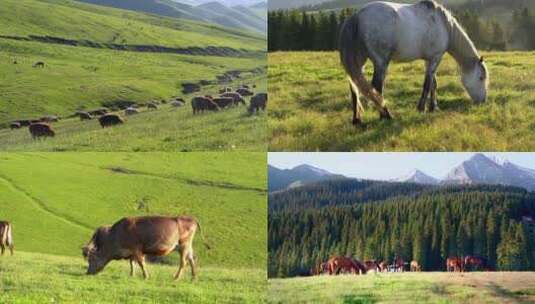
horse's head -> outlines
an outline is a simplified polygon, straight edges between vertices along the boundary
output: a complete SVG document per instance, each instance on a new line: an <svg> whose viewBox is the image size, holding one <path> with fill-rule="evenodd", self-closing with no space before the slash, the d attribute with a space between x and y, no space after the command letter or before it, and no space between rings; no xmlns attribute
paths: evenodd
<svg viewBox="0 0 535 304"><path fill-rule="evenodd" d="M471 98L477 103L482 103L486 101L489 78L489 74L486 66L484 62L483 57L473 61L473 63L469 65L469 67L463 69L462 78L462 82L464 86L468 92Z"/></svg>

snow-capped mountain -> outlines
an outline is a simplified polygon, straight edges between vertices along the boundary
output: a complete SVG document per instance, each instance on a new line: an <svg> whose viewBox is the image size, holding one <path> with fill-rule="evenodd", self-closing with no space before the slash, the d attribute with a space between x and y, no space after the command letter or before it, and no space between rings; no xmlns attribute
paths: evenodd
<svg viewBox="0 0 535 304"><path fill-rule="evenodd" d="M415 169L409 174L403 177L396 179L392 181L401 182L410 182L414 183L423 184L434 185L439 184L439 180L417 169Z"/></svg>
<svg viewBox="0 0 535 304"><path fill-rule="evenodd" d="M442 181L443 184L498 184L516 186L525 188L529 190L535 190L535 170L522 167L505 160L497 160L480 153L475 155L450 171Z"/></svg>

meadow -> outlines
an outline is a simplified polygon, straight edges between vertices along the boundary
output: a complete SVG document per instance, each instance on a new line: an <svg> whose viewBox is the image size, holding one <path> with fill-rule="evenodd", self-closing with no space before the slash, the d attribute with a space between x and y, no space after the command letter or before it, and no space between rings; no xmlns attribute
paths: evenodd
<svg viewBox="0 0 535 304"><path fill-rule="evenodd" d="M175 301L183 297L209 303L219 296L222 302L261 302L265 300L266 231L267 227L265 155L261 153L86 153L0 153L0 218L12 221L16 256L0 256L0 303L28 303L50 299L59 302L74 303L78 298L93 303L109 303L122 302L128 296L135 303L150 299L153 303ZM113 223L123 217L149 214L178 215L193 215L201 222L204 236L211 249L205 249L197 235L194 245L200 272L198 284L188 282L189 274L182 283L171 282L171 277L177 266L178 254L173 253L163 260L163 265L148 264L149 272L154 275L145 286L141 277L128 278L128 262L114 261L99 275L89 278L84 275L87 264L82 258L80 247L87 243L96 227ZM125 288L108 288L116 283Z"/></svg>
<svg viewBox="0 0 535 304"><path fill-rule="evenodd" d="M424 63L420 62L391 64L385 84L385 97L387 105L393 116L392 121L382 121L371 104L366 108L364 116L365 128L356 128L351 124L352 112L347 80L339 61L338 52L275 52L268 55L269 68L268 75L270 98L268 125L270 141L269 146L270 151L531 151L535 149L535 52L495 52L483 53L490 72L490 87L487 103L475 106L462 86L457 65L449 55L445 56L437 73L439 111L434 113L419 113L416 108L422 90L424 75ZM367 78L371 79L372 67L370 63L366 67Z"/></svg>
<svg viewBox="0 0 535 304"><path fill-rule="evenodd" d="M421 273L390 273L370 274L363 276L353 276L349 275L309 277L286 279L270 279L268 285L268 303L287 303L291 298L291 303L533 303L535 296L535 273L531 272L480 272L464 273L425 272Z"/></svg>
<svg viewBox="0 0 535 304"><path fill-rule="evenodd" d="M44 1L28 0L22 5L17 1L8 0L0 9L0 35L28 38L30 35L59 37L65 39L86 40L92 43L79 46L0 38L0 139L0 151L43 151L87 150L96 151L166 151L219 150L265 151L267 139L265 115L248 116L243 108L200 117L191 117L190 99L197 94L214 94L219 87L246 84L257 84L257 92L267 90L266 73L265 38L254 34L178 19L160 17L69 1L50 0ZM10 132L7 128L10 121L21 119L34 119L48 115L68 117L78 110L88 110L127 102L144 103L154 100L170 99L176 96L183 97L188 103L186 107L171 112L169 108L129 119L125 125L112 131L102 130L95 121L81 123L75 119L63 121L54 126L56 138L44 141L32 141L27 129ZM112 49L111 44L128 46L145 45L160 47L205 49L210 48L229 48L240 52L244 55L219 53L210 55L157 52L123 51ZM206 82L199 93L182 93L183 84ZM217 78L230 71L242 72L230 83L220 84ZM45 62L45 68L32 68L33 64L39 61Z"/></svg>

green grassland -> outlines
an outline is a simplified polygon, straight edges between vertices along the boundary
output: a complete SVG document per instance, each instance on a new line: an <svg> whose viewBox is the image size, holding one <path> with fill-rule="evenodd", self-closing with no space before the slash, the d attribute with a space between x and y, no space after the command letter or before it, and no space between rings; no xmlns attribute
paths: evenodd
<svg viewBox="0 0 535 304"><path fill-rule="evenodd" d="M80 153L0 153L0 218L13 222L13 234L16 252L14 258L7 256L0 258L0 303L41 301L41 296L71 301L80 295L90 303L90 298L109 294L109 298L96 298L104 302L119 302L133 291L134 302L149 298L156 302L166 302L171 298L178 300L183 296L210 302L221 292L223 302L230 302L234 299L250 302L261 302L264 298L266 270L266 233L267 227L265 153L107 153L84 152ZM86 263L81 256L80 247L87 243L96 227L113 223L122 217L147 214L192 215L199 219L207 242L213 249L207 250L201 243L198 235L193 243L200 266L200 281L198 285L174 283L170 280L179 254L173 253L165 262L173 267L149 265L149 271L154 275L145 291L140 278L128 279L127 262L116 261L110 264L111 268L94 278L84 277ZM105 291L116 282L123 287ZM41 282L36 286L32 285L33 280ZM156 299L151 294L155 295L161 293Z"/></svg>
<svg viewBox="0 0 535 304"><path fill-rule="evenodd" d="M429 272L427 273L411 273L371 274L360 276L343 275L339 276L328 276L286 279L275 279L269 280L268 291L268 303L421 303L533 303L535 299L535 272L498 272L448 273Z"/></svg>
<svg viewBox="0 0 535 304"><path fill-rule="evenodd" d="M437 76L439 112L421 114L416 109L423 83L425 65L421 62L391 64L385 85L385 100L394 117L393 121L381 121L371 104L366 109L364 117L366 128L354 128L351 123L352 112L347 80L340 64L337 52L277 52L269 54L269 90L271 95L268 123L270 142L269 151L485 151L531 151L535 149L535 52L510 52L484 53L490 73L490 88L487 103L479 106L474 104L462 87L457 66L451 57L446 56L439 68ZM371 79L372 66L368 64L366 68L368 79Z"/></svg>
<svg viewBox="0 0 535 304"><path fill-rule="evenodd" d="M253 54L241 57L191 55L151 52L124 51L28 41L22 41L0 38L0 126L5 127L10 121L20 119L33 119L52 114L66 117L78 109L92 109L122 101L142 103L157 99L168 99L174 96L184 97L189 101L194 94L184 95L181 91L184 83L198 83L202 80L215 82L218 76L232 70L243 71L242 76L229 85L257 84L257 91L266 91L266 76L261 71L266 68L265 39L252 34L179 19L166 18L69 1L53 0L42 1L30 0L24 2L9 0L0 7L0 35L21 36L34 35L59 37L69 39L85 39L96 42L135 45L152 45L181 48L190 47L204 48L209 46L228 47ZM32 141L26 129L11 133L6 129L0 129L1 150L46 151L55 150L130 151L162 150L181 151L214 149L227 150L233 149L261 151L266 149L266 115L250 117L243 108L201 117L191 117L191 105L188 110L160 111L129 119L124 127L109 131L100 129L95 121L85 123L69 120L53 126L57 134L56 139L39 142ZM204 87L199 94L214 93L218 85ZM36 61L45 61L45 68L32 68ZM257 69L261 73L254 74L246 72Z"/></svg>

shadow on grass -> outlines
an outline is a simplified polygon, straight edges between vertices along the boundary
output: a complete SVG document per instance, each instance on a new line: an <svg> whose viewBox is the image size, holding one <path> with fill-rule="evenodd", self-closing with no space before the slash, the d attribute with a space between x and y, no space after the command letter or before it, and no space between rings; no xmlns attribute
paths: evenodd
<svg viewBox="0 0 535 304"><path fill-rule="evenodd" d="M512 291L502 287L494 283L490 283L487 285L491 292L500 297L515 301L516 302L522 303L522 294L515 292Z"/></svg>
<svg viewBox="0 0 535 304"><path fill-rule="evenodd" d="M343 296L343 300L342 303L347 304L360 304L377 303L378 301L376 297L371 294L365 294L363 295L347 295Z"/></svg>

